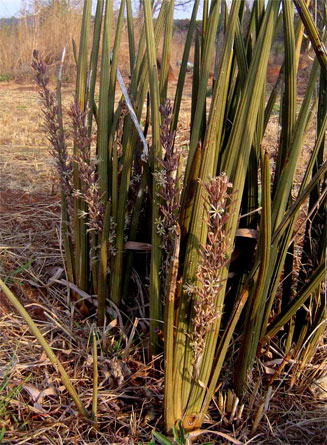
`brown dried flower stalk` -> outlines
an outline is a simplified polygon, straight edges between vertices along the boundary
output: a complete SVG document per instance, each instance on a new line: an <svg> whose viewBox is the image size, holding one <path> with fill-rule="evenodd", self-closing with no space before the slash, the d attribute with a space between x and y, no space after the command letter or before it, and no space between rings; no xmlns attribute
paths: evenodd
<svg viewBox="0 0 327 445"><path fill-rule="evenodd" d="M156 227L157 233L161 236L163 253L162 272L163 283L165 283L174 249L176 238L178 231L178 220L179 216L181 191L180 184L182 183L181 178L177 176L181 152L174 149L174 144L175 132L170 132L170 124L172 116L172 108L170 100L166 99L159 109L163 118L163 122L161 126L161 143L165 153L164 159L158 161L162 168L155 173L157 182L158 190L157 195L161 198L160 211L160 216L156 221Z"/></svg>
<svg viewBox="0 0 327 445"><path fill-rule="evenodd" d="M206 219L208 227L207 243L200 248L201 260L196 274L197 284L185 286L185 290L194 296L194 304L193 331L190 344L194 354L194 361L195 369L198 369L205 347L205 336L212 328L213 324L222 314L216 303L217 297L222 287L222 281L221 276L222 270L229 260L226 253L230 245L230 239L228 234L225 229L226 222L230 216L231 194L229 190L232 186L225 172L220 175L210 180L208 184L201 184L205 190L206 214Z"/></svg>
<svg viewBox="0 0 327 445"><path fill-rule="evenodd" d="M87 222L90 231L95 231L101 234L103 227L104 205L101 198L98 181L96 175L96 162L91 159L91 143L92 139L88 136L88 130L85 119L87 113L82 113L77 102L71 105L69 115L72 120L72 124L73 130L72 134L75 145L78 151L78 156L74 156L74 161L79 165L79 175L81 182L81 190L74 190L74 197L80 197L87 203L87 213L80 216L85 218L88 217Z"/></svg>
<svg viewBox="0 0 327 445"><path fill-rule="evenodd" d="M39 88L39 93L43 107L42 110L44 117L44 128L51 146L50 151L55 160L56 166L59 176L61 188L66 199L67 203L67 210L70 221L72 221L73 215L73 197L72 174L73 169L72 165L72 161L69 156L65 139L65 134L60 116L61 111L58 106L54 92L50 91L48 86L49 82L49 78L47 75L47 68L45 63L39 55L38 51L34 51L32 66L35 72L35 78Z"/></svg>

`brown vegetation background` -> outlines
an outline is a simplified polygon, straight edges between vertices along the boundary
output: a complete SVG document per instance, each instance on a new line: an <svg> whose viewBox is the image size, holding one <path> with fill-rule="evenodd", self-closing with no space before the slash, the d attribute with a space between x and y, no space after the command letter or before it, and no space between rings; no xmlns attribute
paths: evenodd
<svg viewBox="0 0 327 445"><path fill-rule="evenodd" d="M50 75L55 76L58 68L63 48L66 47L66 54L64 76L63 81L70 81L74 80L75 65L72 40L74 40L78 48L80 30L82 15L81 7L75 8L63 5L58 1L49 6L34 8L31 13L23 12L20 19L0 19L0 80L5 81L14 80L21 81L30 80L34 77L31 67L32 54L34 49L39 50L50 69ZM187 21L181 19L179 25L175 27L173 42L174 50L172 54L171 66L173 71L178 71L178 61L182 59L183 48L187 30ZM126 32L122 32L122 37L119 67L123 74L128 75L130 71L127 30L127 23L125 23ZM135 37L135 42L137 42L142 23L136 18ZM191 61L193 56L191 53Z"/></svg>

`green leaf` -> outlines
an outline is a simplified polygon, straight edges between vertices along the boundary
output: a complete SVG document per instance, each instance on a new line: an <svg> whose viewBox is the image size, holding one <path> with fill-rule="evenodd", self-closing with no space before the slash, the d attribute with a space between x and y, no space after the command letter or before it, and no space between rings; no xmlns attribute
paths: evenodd
<svg viewBox="0 0 327 445"><path fill-rule="evenodd" d="M150 2L143 0L146 36L149 79L152 127L152 150L150 162L152 169L152 173L156 172L160 167L159 162L162 156L162 150L160 138L160 129L161 119L159 109L160 102L158 74L156 59L156 50L152 12ZM152 243L150 273L150 287L149 291L150 295L150 348L151 354L158 353L158 337L157 333L160 325L159 322L162 318L162 307L160 297L160 280L159 276L161 265L161 240L155 228L157 220L159 216L159 199L157 195L157 181L155 176L153 176L153 184L152 188L153 192L152 213Z"/></svg>
<svg viewBox="0 0 327 445"><path fill-rule="evenodd" d="M184 444L185 442L185 434L182 424L181 420L179 420L178 423L180 435L180 440L181 444Z"/></svg>
<svg viewBox="0 0 327 445"><path fill-rule="evenodd" d="M1 430L0 437L0 444L1 444L4 438L6 432L6 428L3 426Z"/></svg>
<svg viewBox="0 0 327 445"><path fill-rule="evenodd" d="M160 433L156 432L154 432L154 436L157 441L158 441L160 445L173 445L173 442Z"/></svg>

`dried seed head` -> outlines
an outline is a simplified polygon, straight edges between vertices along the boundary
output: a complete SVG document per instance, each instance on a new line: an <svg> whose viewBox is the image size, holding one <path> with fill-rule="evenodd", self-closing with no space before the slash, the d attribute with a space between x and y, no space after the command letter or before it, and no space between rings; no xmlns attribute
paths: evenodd
<svg viewBox="0 0 327 445"><path fill-rule="evenodd" d="M167 98L159 108L162 118L161 133L160 137L162 146L165 154L163 159L158 160L161 168L155 172L156 186L157 195L160 199L160 215L155 222L157 232L161 237L163 253L163 257L161 275L164 291L165 292L168 271L173 253L178 229L178 221L180 208L181 186L181 178L176 177L179 165L181 152L173 148L174 144L175 132L170 132L170 125L172 117L172 107L170 102Z"/></svg>
<svg viewBox="0 0 327 445"><path fill-rule="evenodd" d="M228 234L225 229L225 225L231 214L229 210L231 194L229 190L232 186L226 174L222 173L221 175L210 180L207 184L201 183L205 191L206 216L208 227L207 243L201 247L200 252L201 258L196 275L196 283L187 283L183 290L193 296L194 306L193 331L190 343L194 354L194 369L198 371L205 347L205 336L211 330L214 323L222 314L222 308L217 306L217 298L222 286L222 281L221 274L228 261L227 253L230 245L230 240Z"/></svg>
<svg viewBox="0 0 327 445"><path fill-rule="evenodd" d="M71 105L69 115L72 122L72 134L77 154L73 159L78 167L79 176L81 184L80 190L74 190L75 196L78 196L86 202L87 210L80 216L87 220L88 230L101 233L103 228L104 204L101 198L96 172L96 161L91 159L91 139L88 135L88 130L85 119L86 113L81 111L77 101Z"/></svg>
<svg viewBox="0 0 327 445"><path fill-rule="evenodd" d="M50 143L50 151L55 161L56 168L59 176L61 188L65 197L67 204L67 211L70 222L73 220L73 200L72 161L68 153L65 139L65 135L60 116L60 111L56 101L55 94L48 88L49 79L47 75L47 68L45 63L39 55L38 51L34 50L32 66L35 72L35 78L39 88L39 93L43 107L44 123L44 128Z"/></svg>

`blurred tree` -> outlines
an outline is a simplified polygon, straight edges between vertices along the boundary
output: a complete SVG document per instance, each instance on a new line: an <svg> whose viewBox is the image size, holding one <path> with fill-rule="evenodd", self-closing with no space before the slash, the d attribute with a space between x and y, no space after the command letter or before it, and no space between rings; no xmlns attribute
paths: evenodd
<svg viewBox="0 0 327 445"><path fill-rule="evenodd" d="M66 10L70 10L74 8L78 8L82 6L83 4L83 0L30 0L29 5L29 10L34 13L45 9L52 10L57 9Z"/></svg>
<svg viewBox="0 0 327 445"><path fill-rule="evenodd" d="M180 9L185 8L193 4L195 0L175 0L175 9ZM142 11L142 1L138 0L134 0L134 9L139 12L137 14L138 18L142 17L143 12ZM153 10L156 11L159 9L162 3L162 0L155 0L154 3Z"/></svg>

